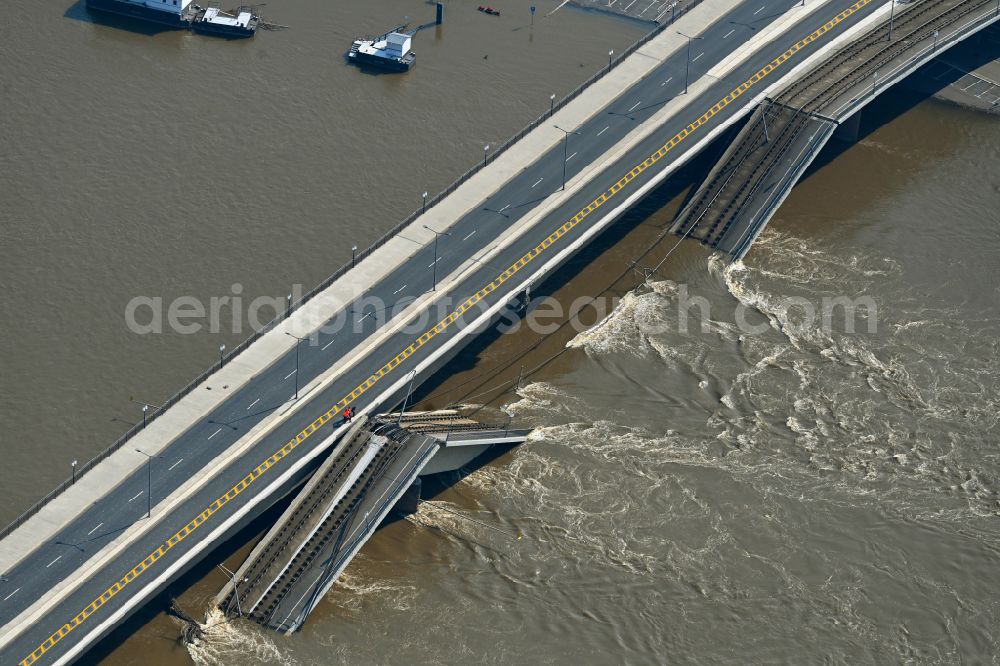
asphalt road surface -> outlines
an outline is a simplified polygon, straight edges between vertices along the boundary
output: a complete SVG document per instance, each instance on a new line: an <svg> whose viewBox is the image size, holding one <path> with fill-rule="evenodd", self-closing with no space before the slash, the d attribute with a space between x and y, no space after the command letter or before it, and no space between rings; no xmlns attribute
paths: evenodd
<svg viewBox="0 0 1000 666"><path fill-rule="evenodd" d="M339 426L337 405L379 368L397 358L398 363L384 374L395 380L459 332L460 325L446 325L422 343L411 333L398 333L324 390L300 398L309 404L289 418L143 537L139 539L0 652L0 663L19 663L62 628L63 633L34 663L52 663L152 581L169 563L211 537L213 528L275 482L280 473ZM233 395L209 417L195 424L149 464L151 484L147 489L147 469L138 470L8 573L0 586L0 625L7 623L130 526L146 517L147 501L155 505L203 468L294 394L295 381L304 386L387 322L391 313L364 311L355 302L345 308L357 325L299 346L298 369L294 349ZM661 158L620 186L625 197L654 176L659 169L692 149L699 138L743 108L756 94L835 36L878 7L868 2L805 45L748 91L704 117L717 103L796 42L853 5L846 0L835 0L766 46L707 91L491 261L462 281L448 296L457 305L468 299L492 304L522 289L531 271L514 269L497 286L498 275L535 247L543 259L581 235L599 216L585 217L568 229L563 225L587 207L600 208L599 197L669 141L675 142ZM508 227L561 187L564 165L569 178L601 155L672 98L684 93L686 52L683 48L622 95L574 131L565 145L559 144L447 230L437 245L437 277L449 274L475 253L483 251ZM697 79L797 2L786 0L757 0L743 3L707 29L691 46L691 81ZM411 300L431 290L435 258L432 242L366 293L390 304ZM273 455L323 414L328 417L321 427L275 459ZM213 503L255 469L259 471L251 483L211 511ZM371 403L363 391L352 404L360 411ZM184 527L208 511L209 515L191 530ZM484 285L497 284L490 294L477 298ZM681 131L694 121L698 126L686 135ZM95 608L90 603L103 595L108 598ZM172 535L184 534L164 549ZM153 553L152 563L136 568Z"/></svg>

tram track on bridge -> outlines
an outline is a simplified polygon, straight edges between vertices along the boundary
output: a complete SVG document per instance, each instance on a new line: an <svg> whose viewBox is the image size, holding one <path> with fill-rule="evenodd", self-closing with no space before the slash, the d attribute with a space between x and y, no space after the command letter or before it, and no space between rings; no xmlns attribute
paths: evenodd
<svg viewBox="0 0 1000 666"><path fill-rule="evenodd" d="M486 282L452 313L422 334L350 392L346 394L293 438L251 470L234 486L214 500L177 532L167 539L43 641L19 663L23 666L34 664L78 627L102 609L138 578L158 563L264 475L338 415L342 410L403 365L434 338L453 326L468 311L492 294L504 299L501 289L507 283L524 268L540 257L553 255L549 248L566 245L568 235L576 229L593 213L612 200L620 201L626 198L620 193L633 192L640 176L692 135L704 136L708 124L736 100L747 93L803 49L828 34L838 25L869 4L871 0L858 0L810 34L800 39L731 90L644 159L638 162L610 187L587 204L569 219L557 225L553 231L534 247L530 249L490 282Z"/></svg>
<svg viewBox="0 0 1000 666"><path fill-rule="evenodd" d="M934 34L993 4L994 0L923 0L893 17L891 31L888 23L881 23L846 45L835 54L770 99L765 99L707 179L680 213L671 230L683 238L689 236L714 249L719 249L736 223L744 220L748 205L762 194L763 188L772 188L777 184L773 179L777 169L786 162L790 151L802 143L801 136L811 125L818 128L806 141L807 145L817 136L832 133L832 129L864 94L858 95L856 90L871 81L874 93L878 70L887 68ZM740 257L755 234L748 228L734 244L727 244L733 257ZM850 93L856 94L832 114L824 113ZM755 216L748 224L759 222Z"/></svg>

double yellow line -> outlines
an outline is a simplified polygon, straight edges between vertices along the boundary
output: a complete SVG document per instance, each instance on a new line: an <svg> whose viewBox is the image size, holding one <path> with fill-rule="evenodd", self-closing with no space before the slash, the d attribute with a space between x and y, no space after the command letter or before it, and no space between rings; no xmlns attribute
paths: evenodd
<svg viewBox="0 0 1000 666"><path fill-rule="evenodd" d="M30 666L143 574L270 469L287 456L321 427L337 417L343 410L411 357L435 337L450 327L466 312L499 288L577 226L593 212L620 193L627 185L669 153L675 147L803 48L815 41L873 0L859 0L815 31L797 42L717 102L697 119L688 125L594 200L511 265L491 282L467 299L450 314L428 330L339 401L251 471L238 483L211 503L199 514L63 625L20 662L20 666Z"/></svg>

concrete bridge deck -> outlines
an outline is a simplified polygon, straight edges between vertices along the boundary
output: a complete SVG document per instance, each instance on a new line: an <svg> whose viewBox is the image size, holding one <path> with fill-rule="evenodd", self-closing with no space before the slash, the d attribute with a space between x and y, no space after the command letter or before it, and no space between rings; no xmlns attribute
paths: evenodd
<svg viewBox="0 0 1000 666"><path fill-rule="evenodd" d="M134 448L117 452L0 544L0 661L7 663L68 663L213 548L301 482L317 466L347 429L338 415L350 404L362 415L387 409L440 367L534 283L541 281L693 155L753 108L753 99L795 71L801 62L876 9L871 0L811 2L806 8L785 0L749 4L706 0L677 24L677 28L704 38L692 52L692 84L684 95L685 39L665 32L554 116L551 123L578 133L567 138L553 127L540 127L449 196L210 378L134 440ZM147 520L142 495L152 496L152 514ZM435 251L433 231L449 231Z"/></svg>
<svg viewBox="0 0 1000 666"><path fill-rule="evenodd" d="M373 532L382 518L409 487L423 466L439 448L435 439L421 436L413 443L406 432L391 426L385 434L365 428L362 420L345 436L288 509L234 575L217 602L227 614L244 617L283 632L297 629L356 550Z"/></svg>
<svg viewBox="0 0 1000 666"><path fill-rule="evenodd" d="M882 19L862 35L840 48L833 56L819 61L808 73L762 103L676 219L671 230L682 237L691 237L736 259L742 258L785 198L840 125L852 119L857 122L859 110L872 99L955 44L998 20L998 6L991 0L925 0L903 6L893 14L892 27Z"/></svg>
<svg viewBox="0 0 1000 666"><path fill-rule="evenodd" d="M228 616L246 618L284 634L296 631L391 510L406 514L415 511L421 495L418 477L431 461L438 463L438 471L454 471L495 445L522 443L530 431L501 429L463 419L457 412L435 412L441 418L431 421L410 414L386 415L367 421L362 417L341 440L278 521L235 572L215 601ZM439 458L449 447L458 437L465 456Z"/></svg>

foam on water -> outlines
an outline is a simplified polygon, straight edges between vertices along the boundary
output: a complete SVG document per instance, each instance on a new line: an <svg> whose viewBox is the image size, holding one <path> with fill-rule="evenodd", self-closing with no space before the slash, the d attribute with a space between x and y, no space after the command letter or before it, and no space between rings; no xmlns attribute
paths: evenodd
<svg viewBox="0 0 1000 666"><path fill-rule="evenodd" d="M398 580L367 576L364 571L368 568L363 550L352 561L351 565L340 574L335 585L326 597L339 607L352 612L358 612L367 600L388 601L388 607L398 611L406 611L414 608L417 591L412 585L401 584Z"/></svg>
<svg viewBox="0 0 1000 666"><path fill-rule="evenodd" d="M755 456L711 457L715 464L738 463L758 472L764 467L864 497L874 492L944 495L963 500L974 515L999 512L995 475L978 468L978 448L942 446L938 432L972 433L1000 424L1000 401L988 382L1000 377L997 366L948 364L943 373L927 359L943 356L941 344L954 344L955 330L974 324L962 323L954 310L930 307L921 294L908 294L899 263L890 257L859 252L840 258L792 236L767 230L755 262L726 265L713 255L703 282L689 287L713 302L707 328L669 326L647 335L648 323L669 321L681 287L672 281L657 282L624 296L619 307L597 326L575 338L569 346L579 347L621 376L633 374L634 358L648 363L666 362L660 370L672 381L689 382L717 402L706 422L727 450L755 451ZM887 285L905 294L893 302L877 302L877 329L869 330L864 319L853 331L812 317L787 306L788 292L800 298L835 297L842 288L856 294L884 291ZM527 386L510 410L517 415L556 423L582 416L589 422L595 408L565 390L546 383ZM742 334L736 322L714 316L716 303L726 295L767 323L768 333ZM717 351L733 342L746 364L742 369L717 362ZM637 432L642 448L664 455L661 439ZM569 424L570 432L545 431L545 437L580 437ZM906 480L905 489L885 485L893 480ZM621 442L623 438L607 433L606 442Z"/></svg>
<svg viewBox="0 0 1000 666"><path fill-rule="evenodd" d="M298 662L276 644L272 636L260 627L247 621L229 619L218 609L213 607L209 612L204 623L199 626L203 636L185 645L193 662L201 666L228 666L235 663L273 664L283 666L297 666Z"/></svg>
<svg viewBox="0 0 1000 666"><path fill-rule="evenodd" d="M602 322L571 340L573 367L535 377L504 410L536 430L525 445L461 479L437 507L425 504L410 522L441 538L415 577L417 588L433 589L425 616L476 617L461 632L455 654L495 635L517 635L517 642L499 640L508 662L534 661L534 644L558 644L536 660L565 664L599 660L614 646L612 661L645 664L669 658L716 663L810 661L827 654L844 663L926 663L987 661L998 652L998 608L986 585L997 563L1000 464L992 443L1000 425L1000 347L995 308L970 306L915 280L912 256L894 253L901 243L865 236L879 226L867 219L851 228L815 225L799 237L773 222L744 263L728 264L719 257L629 292ZM877 313L861 312L852 331L842 318L827 326L788 299L815 303L841 295L874 297ZM448 513L447 507L526 536L513 544L489 529ZM711 312L683 322L680 305L690 298L704 298ZM394 590L374 590L388 604Z"/></svg>

